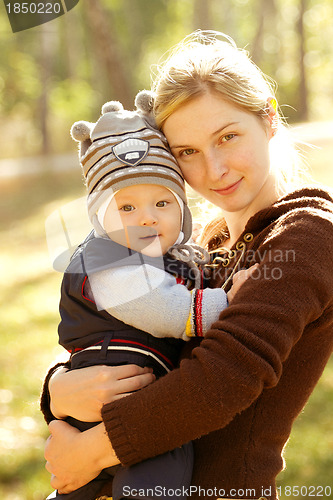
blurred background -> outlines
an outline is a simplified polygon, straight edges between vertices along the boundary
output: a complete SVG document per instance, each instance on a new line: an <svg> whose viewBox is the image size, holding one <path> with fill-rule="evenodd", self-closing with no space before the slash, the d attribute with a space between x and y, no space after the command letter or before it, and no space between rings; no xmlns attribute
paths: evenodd
<svg viewBox="0 0 333 500"><path fill-rule="evenodd" d="M38 399L45 370L62 351L57 345L58 304L61 275L52 269L45 238L44 222L53 211L85 194L74 144L68 133L73 122L81 119L95 121L105 101L116 99L131 109L136 92L151 85L151 74L165 52L187 34L198 28L223 31L234 39L239 47L246 48L260 68L278 82L278 101L300 144L300 149L315 181L333 187L333 22L333 2L326 0L82 0L71 12L42 26L13 34L3 4L0 5L0 238L1 305L0 348L0 498L7 500L42 500L51 491L48 474L44 469L43 449L48 430L39 412ZM289 487L299 486L299 496L333 498L333 432L332 425L333 403L333 364L331 360L307 406L297 422L285 452L287 468L279 477L282 499L293 497Z"/></svg>

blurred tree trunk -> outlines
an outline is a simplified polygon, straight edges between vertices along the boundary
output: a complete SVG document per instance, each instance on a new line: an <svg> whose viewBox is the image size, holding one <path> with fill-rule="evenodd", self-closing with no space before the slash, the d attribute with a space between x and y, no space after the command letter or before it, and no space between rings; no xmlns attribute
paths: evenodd
<svg viewBox="0 0 333 500"><path fill-rule="evenodd" d="M258 17L258 25L256 33L252 43L252 59L256 62L259 66L262 58L263 47L263 43L264 23L266 14L267 2L266 0L261 0L258 5L259 5L258 14L257 19Z"/></svg>
<svg viewBox="0 0 333 500"><path fill-rule="evenodd" d="M49 104L48 101L50 80L52 68L51 64L53 52L53 41L52 36L47 29L46 24L42 24L40 28L40 54L39 59L41 87L41 93L39 98L37 115L39 118L40 128L42 137L41 152L44 156L50 154L51 147L48 126Z"/></svg>
<svg viewBox="0 0 333 500"><path fill-rule="evenodd" d="M218 0L217 4L218 8L222 10L223 16L223 32L235 39L238 32L237 26L238 20L238 10L234 8L230 8L229 0L227 0L222 3L221 0Z"/></svg>
<svg viewBox="0 0 333 500"><path fill-rule="evenodd" d="M264 48L264 41L265 35L277 36L276 30L277 22L276 23L277 9L275 0L261 0L258 5L258 13L257 17L258 21L258 25L256 33L252 43L252 49L251 51L253 59L259 67L261 66L263 58Z"/></svg>
<svg viewBox="0 0 333 500"><path fill-rule="evenodd" d="M131 90L131 86L128 81L129 76L126 72L122 52L117 40L113 35L113 27L114 25L111 13L108 9L107 13L99 0L86 0L90 29L92 32L91 38L93 45L93 55L99 62L100 69L101 74L105 74L113 93L114 99L121 101L124 107L133 107L133 98Z"/></svg>
<svg viewBox="0 0 333 500"><path fill-rule="evenodd" d="M124 16L126 16L126 24L132 40L135 41L139 40L142 41L144 37L144 31L143 33L144 24L146 24L145 11L142 10L142 6L132 0L121 0L124 7Z"/></svg>
<svg viewBox="0 0 333 500"><path fill-rule="evenodd" d="M81 21L75 9L74 9L69 16L63 16L62 23L59 23L59 35L61 40L63 40L66 48L63 52L62 58L65 72L65 78L72 80L77 76L77 67L79 63L83 58L82 49L82 44L80 41Z"/></svg>
<svg viewBox="0 0 333 500"><path fill-rule="evenodd" d="M193 23L194 29L199 29L207 30L212 29L211 10L211 0L195 0L193 10Z"/></svg>
<svg viewBox="0 0 333 500"><path fill-rule="evenodd" d="M298 107L299 113L299 119L303 121L308 121L308 94L307 79L305 63L306 47L306 36L304 26L304 15L306 11L306 0L300 0L299 9L299 16L297 30L298 28L299 40L299 103Z"/></svg>

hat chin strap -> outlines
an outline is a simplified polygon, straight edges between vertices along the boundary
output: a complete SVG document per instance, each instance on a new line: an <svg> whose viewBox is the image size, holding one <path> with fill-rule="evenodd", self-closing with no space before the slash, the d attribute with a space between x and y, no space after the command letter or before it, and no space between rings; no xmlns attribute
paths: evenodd
<svg viewBox="0 0 333 500"><path fill-rule="evenodd" d="M184 234L181 230L177 239L173 245L177 245L182 243L183 240L185 235Z"/></svg>
<svg viewBox="0 0 333 500"><path fill-rule="evenodd" d="M117 191L112 192L105 200L99 208L96 215L100 226L103 228L105 234L104 225L104 218L108 207L110 203L115 195L119 190L115 190Z"/></svg>
<svg viewBox="0 0 333 500"><path fill-rule="evenodd" d="M178 203L179 206L181 211L181 228L183 227L184 221L184 206L185 206L184 202L179 195L169 188L168 188L172 193ZM183 231L181 230L176 241L175 241L173 245L177 245L182 243L184 239L185 235Z"/></svg>
<svg viewBox="0 0 333 500"><path fill-rule="evenodd" d="M100 222L97 214L94 214L92 218L92 223L96 233L97 233L98 236L103 237L108 237L108 235L104 228L102 226Z"/></svg>

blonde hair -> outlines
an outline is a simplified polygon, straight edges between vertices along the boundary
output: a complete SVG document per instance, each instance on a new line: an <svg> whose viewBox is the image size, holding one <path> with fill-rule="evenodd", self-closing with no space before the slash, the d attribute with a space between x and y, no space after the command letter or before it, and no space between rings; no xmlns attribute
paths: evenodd
<svg viewBox="0 0 333 500"><path fill-rule="evenodd" d="M267 99L274 96L273 86L263 75L259 69L249 58L246 51L237 48L233 40L229 37L223 34L198 30L187 37L174 48L165 63L161 65L153 86L155 93L154 111L157 125L161 128L168 117L178 108L192 99L201 95L209 90L218 93L228 100L250 112L267 116ZM218 40L217 35L223 36L224 40Z"/></svg>
<svg viewBox="0 0 333 500"><path fill-rule="evenodd" d="M273 104L276 108L275 123L277 130L275 137L270 141L270 152L271 168L276 177L278 192L282 194L291 190L301 183L300 166L296 150L282 115L279 111L275 95L276 84L265 75L253 62L246 51L238 48L233 40L229 36L216 32L199 30L189 35L174 48L167 59L159 68L153 86L154 96L154 111L157 124L161 130L169 116L183 105L207 92L213 92L231 103L240 107L245 111L253 113L263 119L268 117L270 109L268 105L270 98L274 99ZM216 218L209 226L221 230L223 223L218 223Z"/></svg>

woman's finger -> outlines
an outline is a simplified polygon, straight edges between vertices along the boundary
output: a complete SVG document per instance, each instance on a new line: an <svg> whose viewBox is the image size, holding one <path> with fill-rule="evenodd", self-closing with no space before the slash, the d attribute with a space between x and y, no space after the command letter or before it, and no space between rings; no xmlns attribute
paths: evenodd
<svg viewBox="0 0 333 500"><path fill-rule="evenodd" d="M147 373L145 374L136 376L129 378L122 379L117 382L117 394L114 396L116 397L119 395L123 394L137 391L147 386L155 381L156 377L151 373Z"/></svg>
<svg viewBox="0 0 333 500"><path fill-rule="evenodd" d="M129 365L124 365L116 367L112 367L114 368L114 373L113 378L117 378L118 380L130 378L152 373L152 369L147 367L142 367L132 364L127 364Z"/></svg>

